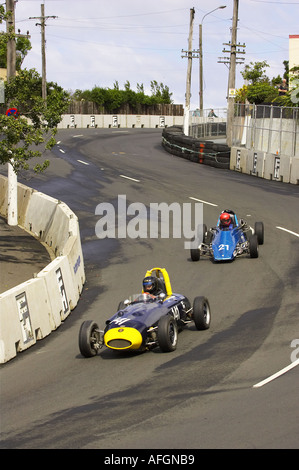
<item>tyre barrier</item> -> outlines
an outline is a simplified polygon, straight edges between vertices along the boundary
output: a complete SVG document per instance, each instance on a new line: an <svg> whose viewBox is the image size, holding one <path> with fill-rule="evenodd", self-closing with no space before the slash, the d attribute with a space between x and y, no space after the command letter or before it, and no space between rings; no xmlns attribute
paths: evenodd
<svg viewBox="0 0 299 470"><path fill-rule="evenodd" d="M183 126L174 126L163 129L162 136L162 145L166 151L173 155L181 157L196 163L204 164L217 168L230 169L230 147L224 144L219 144L212 141L199 139L183 135Z"/></svg>
<svg viewBox="0 0 299 470"><path fill-rule="evenodd" d="M26 350L58 328L76 306L79 300L85 281L85 274L78 219L66 204L18 183L18 225L33 236L46 244L53 255L53 260L33 278L5 292L0 295L0 363L8 362L20 352ZM0 214L7 219L7 178L0 174Z"/></svg>

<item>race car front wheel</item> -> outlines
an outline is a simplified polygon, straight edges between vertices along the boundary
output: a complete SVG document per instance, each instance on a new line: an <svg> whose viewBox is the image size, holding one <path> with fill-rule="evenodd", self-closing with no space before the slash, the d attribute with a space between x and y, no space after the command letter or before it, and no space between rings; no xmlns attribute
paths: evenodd
<svg viewBox="0 0 299 470"><path fill-rule="evenodd" d="M193 317L195 325L198 330L204 330L209 328L210 327L211 317L211 313L209 303L207 298L202 296L201 296L194 298L193 307Z"/></svg>
<svg viewBox="0 0 299 470"><path fill-rule="evenodd" d="M259 245L263 245L264 241L264 226L263 222L256 222L255 225L255 233L257 237L258 243Z"/></svg>
<svg viewBox="0 0 299 470"><path fill-rule="evenodd" d="M79 347L81 354L85 357L92 357L96 355L98 351L100 342L98 324L91 320L83 322L80 328L79 335Z"/></svg>
<svg viewBox="0 0 299 470"><path fill-rule="evenodd" d="M170 352L175 350L177 346L178 336L178 330L177 323L171 315L165 315L159 320L158 327L158 343L161 351L166 352Z"/></svg>
<svg viewBox="0 0 299 470"><path fill-rule="evenodd" d="M249 243L249 247L250 257L253 258L258 258L258 239L257 235L254 235L250 238Z"/></svg>

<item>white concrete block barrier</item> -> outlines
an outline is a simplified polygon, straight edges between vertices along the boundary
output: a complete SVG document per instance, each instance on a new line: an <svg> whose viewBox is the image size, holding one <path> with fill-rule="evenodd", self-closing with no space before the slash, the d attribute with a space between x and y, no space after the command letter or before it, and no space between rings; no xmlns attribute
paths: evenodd
<svg viewBox="0 0 299 470"><path fill-rule="evenodd" d="M290 183L295 184L299 184L299 158L295 157L292 160L291 174L290 177Z"/></svg>
<svg viewBox="0 0 299 470"><path fill-rule="evenodd" d="M240 147L232 147L231 151L230 166L231 170L237 171L275 181L294 184L299 184L299 158L295 157L288 157L283 155L267 153L265 152L250 150Z"/></svg>
<svg viewBox="0 0 299 470"><path fill-rule="evenodd" d="M184 120L184 116L151 115L142 115L120 114L102 115L96 114L92 115L78 114L71 114L67 115L63 115L61 121L58 125L58 129L95 128L162 128L177 125L183 125Z"/></svg>
<svg viewBox="0 0 299 470"><path fill-rule="evenodd" d="M4 363L15 357L18 353L27 349L36 343L37 340L42 339L51 333L52 327L51 315L49 298L44 280L35 278L37 279L31 279L11 289L0 295L0 363Z"/></svg>
<svg viewBox="0 0 299 470"><path fill-rule="evenodd" d="M18 225L26 230L49 247L49 251L53 253L53 261L37 274L36 277L0 295L0 363L6 362L15 357L18 352L28 348L57 328L66 318L78 303L85 281L85 273L78 218L66 204L18 183ZM0 174L0 212L3 217L7 217L7 179Z"/></svg>
<svg viewBox="0 0 299 470"><path fill-rule="evenodd" d="M41 271L37 275L37 279L43 279L45 284L50 305L50 313L52 330L55 330L67 317L77 304L79 299L79 293L72 274L72 268L69 264L69 259L65 256L58 257L49 264Z"/></svg>
<svg viewBox="0 0 299 470"><path fill-rule="evenodd" d="M264 178L270 180L274 180L283 182L288 183L290 182L290 177L292 161L292 158L284 156L266 153L265 156L265 161Z"/></svg>
<svg viewBox="0 0 299 470"><path fill-rule="evenodd" d="M36 191L31 194L23 219L23 227L36 236L42 241L46 243L48 247L52 250L55 256L60 255L69 237L69 226L71 218L74 215L67 205L51 197Z"/></svg>
<svg viewBox="0 0 299 470"><path fill-rule="evenodd" d="M263 177L264 173L264 168L265 156L264 152L255 152L244 148L240 148L232 147L231 152L230 169L248 174L250 174L254 176Z"/></svg>
<svg viewBox="0 0 299 470"><path fill-rule="evenodd" d="M231 149L230 165L230 169L233 170L246 173L246 169L248 166L247 162L248 156L248 150L243 148L239 148L233 147Z"/></svg>

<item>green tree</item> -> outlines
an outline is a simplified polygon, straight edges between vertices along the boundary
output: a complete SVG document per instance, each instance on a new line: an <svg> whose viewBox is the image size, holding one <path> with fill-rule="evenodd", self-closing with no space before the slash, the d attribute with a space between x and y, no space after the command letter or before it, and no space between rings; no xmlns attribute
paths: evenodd
<svg viewBox="0 0 299 470"><path fill-rule="evenodd" d="M142 84L137 83L137 93L143 93L144 95L144 85Z"/></svg>
<svg viewBox="0 0 299 470"><path fill-rule="evenodd" d="M241 73L243 77L248 83L238 90L236 96L236 101L243 103L247 100L251 103L259 104L264 103L272 103L275 105L290 107L298 106L299 100L299 67L295 67L291 70L289 70L289 61L283 61L284 69L283 78L285 78L289 84L289 92L284 96L279 96L278 91L278 86L281 84L282 80L281 76L274 77L270 80L265 73L265 69L269 66L266 61L251 63L245 67L244 71Z"/></svg>
<svg viewBox="0 0 299 470"><path fill-rule="evenodd" d="M28 70L24 69L19 71L17 75L5 83L5 91L6 107L13 107L17 108L20 114L17 119L11 116L0 114L0 132L2 137L0 143L0 163L3 164L10 162L17 174L21 169L27 170L29 166L28 160L42 155L42 145L47 149L51 149L56 142L54 137L57 131L57 126L61 119L62 114L65 112L69 103L69 94L55 83L47 83L47 100L43 100L41 96L42 80L38 73L35 69ZM38 172L42 171L50 165L48 159L42 164L35 164L34 171Z"/></svg>
<svg viewBox="0 0 299 470"><path fill-rule="evenodd" d="M16 42L16 69L18 72L21 68L24 59L28 53L32 48L30 40L26 37L17 37ZM7 37L6 33L2 32L0 34L0 67L7 69Z"/></svg>
<svg viewBox="0 0 299 470"><path fill-rule="evenodd" d="M159 83L155 80L151 81L151 89L153 101L153 104L160 103L170 104L172 103L171 99L172 93L170 93L169 88L162 83L163 82Z"/></svg>
<svg viewBox="0 0 299 470"><path fill-rule="evenodd" d="M90 95L90 100L99 105L104 107L108 96L108 93L106 89L104 88L98 87L96 86L91 90ZM116 88L115 88L116 90L118 89Z"/></svg>
<svg viewBox="0 0 299 470"><path fill-rule="evenodd" d="M265 71L266 67L270 67L269 66L266 61L261 61L263 62L250 62L250 65L246 65L244 71L241 72L242 77L243 75L244 80L249 82L249 84L255 84L259 82L268 82L269 80L267 76L265 75Z"/></svg>
<svg viewBox="0 0 299 470"><path fill-rule="evenodd" d="M265 72L267 67L270 67L266 61L262 61L260 62L250 62L250 64L245 66L245 69L241 73L244 79L248 83L242 87L244 88L237 90L237 94L236 99L239 102L246 102L258 104L271 102L278 96L278 92L277 88L271 83Z"/></svg>
<svg viewBox="0 0 299 470"><path fill-rule="evenodd" d="M16 35L13 31L8 32L10 33L0 32L0 68L7 68L7 43L9 38L14 38L16 43L16 70L19 71L24 59L32 47L29 38L24 36L21 37ZM8 18L9 14L5 12L3 3L0 7L0 25Z"/></svg>
<svg viewBox="0 0 299 470"><path fill-rule="evenodd" d="M171 104L172 102L169 87L156 81L151 81L151 96L146 95L144 91L144 85L137 83L137 92L133 91L131 88L130 82L127 80L124 84L124 90L120 89L118 81L114 81L113 88L104 88L96 86L90 91L77 90L73 93L72 98L78 101L82 100L82 99L93 102L111 112L116 112L123 105L128 104L132 107L138 106L139 104L148 106L162 103Z"/></svg>
<svg viewBox="0 0 299 470"><path fill-rule="evenodd" d="M264 103L269 103L273 101L278 95L278 93L277 88L273 87L270 83L266 82L259 82L255 84L248 86L247 95L247 100L251 103L259 104Z"/></svg>

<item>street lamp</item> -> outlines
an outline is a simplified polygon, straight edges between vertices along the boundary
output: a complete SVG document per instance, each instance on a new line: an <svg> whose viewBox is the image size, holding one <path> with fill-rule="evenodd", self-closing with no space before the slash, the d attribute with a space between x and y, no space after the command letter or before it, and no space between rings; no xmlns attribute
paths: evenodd
<svg viewBox="0 0 299 470"><path fill-rule="evenodd" d="M199 65L200 63L199 70L199 84L200 92L199 90L200 100L200 114L202 117L203 111L203 58L202 37L202 24L205 17L210 14L219 9L223 9L226 8L226 4L225 6L220 6L216 8L204 15L202 19L201 24L199 24Z"/></svg>

